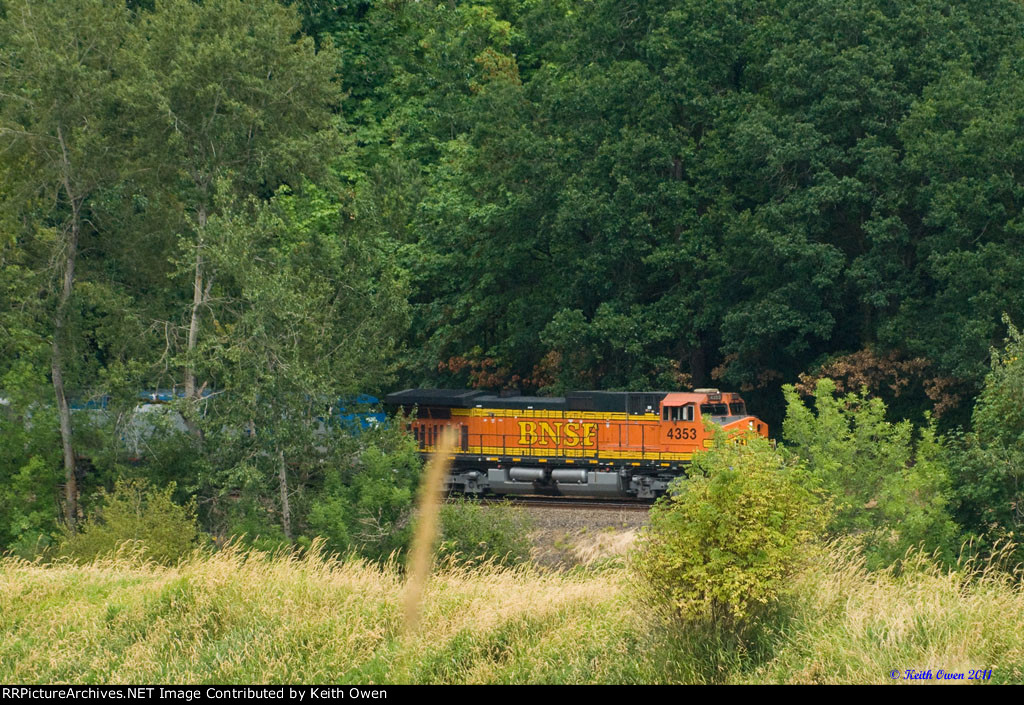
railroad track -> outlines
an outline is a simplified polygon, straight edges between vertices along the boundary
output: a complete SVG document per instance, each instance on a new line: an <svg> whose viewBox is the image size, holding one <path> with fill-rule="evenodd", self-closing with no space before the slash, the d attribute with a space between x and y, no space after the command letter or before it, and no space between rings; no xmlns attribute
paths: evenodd
<svg viewBox="0 0 1024 705"><path fill-rule="evenodd" d="M592 509L635 511L648 511L653 503L640 500L629 501L617 500L582 499L542 496L524 496L520 495L515 497L493 498L481 498L476 501L482 504L510 504L516 506L526 506L567 509Z"/></svg>

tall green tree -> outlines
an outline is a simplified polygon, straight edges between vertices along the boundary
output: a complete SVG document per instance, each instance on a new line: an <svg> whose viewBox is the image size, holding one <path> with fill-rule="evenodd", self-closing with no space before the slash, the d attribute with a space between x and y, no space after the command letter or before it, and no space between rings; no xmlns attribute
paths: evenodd
<svg viewBox="0 0 1024 705"><path fill-rule="evenodd" d="M147 188L172 191L181 218L165 224L180 233L178 256L179 274L189 273L190 302L185 315L184 341L180 348L185 397L195 400L210 380L196 380L196 354L217 273L208 264L206 230L210 217L219 212L217 190L229 195L228 204L252 195L268 198L281 183L298 184L302 175L323 176L337 144L340 93L335 80L340 63L328 41L317 50L312 39L301 35L298 13L272 0L219 0L197 3L186 0L157 1L152 12L140 12L135 69L147 88L136 96L134 119L139 131L139 146L154 162Z"/></svg>
<svg viewBox="0 0 1024 705"><path fill-rule="evenodd" d="M386 239L369 240L351 226L329 194L309 185L302 196L282 191L266 205L254 200L242 209L228 211L208 221L207 258L220 276L212 308L215 324L201 350L204 361L202 369L218 390L208 422L215 433L228 429L224 442L240 448L234 462L256 470L257 476L276 478L282 531L289 541L294 538L291 495L313 482L319 484L328 468L337 468L340 452L353 430L340 423L340 415L358 411L356 399L361 391L380 388L392 377L397 347L405 329L407 311L405 278L393 263L393 247ZM289 473L303 478L302 482L289 481Z"/></svg>
<svg viewBox="0 0 1024 705"><path fill-rule="evenodd" d="M866 350L865 359L923 360L928 388L967 391L981 382L987 347L999 340L1002 300L1016 313L1019 258L1010 245L1016 228L1013 150L999 155L997 145L1015 144L1016 76L1024 12L1018 2L974 3L788 0L704 2L554 4L541 24L525 3L478 3L474 7L509 25L509 40L462 61L462 79L473 88L448 112L450 137L436 130L431 153L408 151L427 165L425 195L413 221L418 236L416 341L424 351L413 374L444 382L467 381L437 370L438 362L464 357L503 371L505 383L555 376L552 388L697 385L718 382L745 389L763 409L782 409L778 386L811 367ZM387 117L417 131L428 123L397 106ZM439 31L432 35L453 62L461 45ZM415 105L421 82L407 92Z"/></svg>
<svg viewBox="0 0 1024 705"><path fill-rule="evenodd" d="M64 513L67 525L73 530L77 520L76 458L66 375L79 330L72 330L70 313L76 290L76 273L83 233L94 227L89 215L98 192L118 179L124 145L119 95L124 89L122 77L115 67L132 30L124 4L102 0L71 0L59 2L25 2L13 0L4 4L0 28L0 131L6 167L4 207L21 228L21 238L35 238L53 274L42 289L49 314L50 372L60 429L65 481Z"/></svg>

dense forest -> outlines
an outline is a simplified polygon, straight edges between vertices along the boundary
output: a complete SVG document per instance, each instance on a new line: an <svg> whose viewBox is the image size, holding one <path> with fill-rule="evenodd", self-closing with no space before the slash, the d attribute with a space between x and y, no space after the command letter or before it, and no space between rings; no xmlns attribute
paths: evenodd
<svg viewBox="0 0 1024 705"><path fill-rule="evenodd" d="M1005 535L1021 523L1017 502L1024 465L1019 326L1024 311L1024 3L945 0L498 0L477 2L390 0L0 0L0 549L33 556L82 526L119 479L148 482L194 513L215 537L243 534L271 544L325 536L333 547L382 556L403 545L420 460L397 426L322 434L318 421L346 400L408 386L511 388L547 395L577 389L669 390L711 385L743 393L751 410L781 432L785 408L831 391L876 397L892 422L932 423L923 443L946 443L943 539L964 531ZM139 392L170 389L174 414L149 414L140 433Z"/></svg>

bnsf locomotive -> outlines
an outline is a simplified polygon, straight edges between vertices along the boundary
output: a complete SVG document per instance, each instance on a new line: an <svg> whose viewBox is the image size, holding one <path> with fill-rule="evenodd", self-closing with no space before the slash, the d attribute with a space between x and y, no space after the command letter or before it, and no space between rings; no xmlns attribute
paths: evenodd
<svg viewBox="0 0 1024 705"><path fill-rule="evenodd" d="M562 397L534 397L461 390L409 389L386 396L386 403L417 415L410 425L423 453L431 453L446 428L454 426L457 436L452 471L447 480L447 490L472 494L537 494L653 498L663 493L673 479L684 473L695 452L711 446L712 436L703 423L708 419L731 435L751 431L767 437L768 425L748 413L739 395L700 388L691 392L574 392Z"/></svg>

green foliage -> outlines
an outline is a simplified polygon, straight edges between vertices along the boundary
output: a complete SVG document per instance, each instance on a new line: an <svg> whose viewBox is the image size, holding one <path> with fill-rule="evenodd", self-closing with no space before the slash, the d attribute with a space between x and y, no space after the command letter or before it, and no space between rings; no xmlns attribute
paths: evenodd
<svg viewBox="0 0 1024 705"><path fill-rule="evenodd" d="M992 351L991 371L986 377L984 387L976 402L972 418L972 430L958 437L950 461L955 469L956 517L981 543L980 548L987 550L1002 539L1019 544L1024 522L1024 398L1024 335L1006 319L1009 331L1005 349Z"/></svg>
<svg viewBox="0 0 1024 705"><path fill-rule="evenodd" d="M162 564L172 564L185 557L201 544L203 536L196 522L196 511L194 501L182 506L173 501L174 484L169 485L163 489L154 488L144 481L132 480L118 480L112 492L102 492L100 505L86 519L78 533L66 533L58 549L58 554L77 561L86 562L115 553L125 544L131 542L142 558Z"/></svg>
<svg viewBox="0 0 1024 705"><path fill-rule="evenodd" d="M885 404L879 399L853 393L837 398L833 381L821 378L816 385L813 411L803 403L791 385L784 386L787 408L783 430L787 452L805 463L810 474L831 497L833 511L827 528L832 535L855 534L862 543L870 568L889 564L898 559L911 547L922 546L928 551L939 551L944 559L951 560L957 529L948 512L951 489L947 453L933 425L921 430L916 444L910 422L888 423Z"/></svg>
<svg viewBox="0 0 1024 705"><path fill-rule="evenodd" d="M145 89L134 94L132 108L142 148L158 159L150 176L172 178L171 183L156 188L171 189L194 219L188 224L200 232L204 224L200 212L213 212L217 182L229 181L236 195L262 194L288 180L296 184L300 175L323 176L326 153L338 143L334 112L340 97L334 82L339 56L329 44L316 48L311 38L301 35L298 13L272 0L212 0L200 4L185 0L165 0L151 12L139 12L135 18L140 29L130 47L132 65Z"/></svg>
<svg viewBox="0 0 1024 705"><path fill-rule="evenodd" d="M1005 317L1008 335L1004 349L992 351L991 370L985 378L984 387L977 400L972 418L972 426L979 443L987 445L997 445L1018 453L1024 453L1024 364L1024 335Z"/></svg>
<svg viewBox="0 0 1024 705"><path fill-rule="evenodd" d="M387 385L400 336L408 320L404 276L394 265L392 244L353 232L346 225L330 193L308 183L299 195L284 188L267 203L255 201L211 219L207 229L208 261L219 277L221 303L214 310L218 313L202 349L207 353L203 373L218 380L218 388L230 391L230 404L244 400L243 419L261 421L260 415L279 416L309 403L308 396L326 397L349 395Z"/></svg>
<svg viewBox="0 0 1024 705"><path fill-rule="evenodd" d="M57 464L52 456L55 446L52 438L48 438L50 445L37 454L24 452L23 448L15 449L22 452L11 457L11 445L22 437L17 430L11 430L7 424L0 422L0 467L5 468L0 474L0 516L4 517L0 528L0 546L18 555L28 558L39 554L51 545L57 532L55 516L59 509L55 500L59 476L54 469ZM47 458L47 449L51 457Z"/></svg>
<svg viewBox="0 0 1024 705"><path fill-rule="evenodd" d="M283 189L268 203L254 202L211 218L205 231L207 266L219 276L213 322L199 346L202 360L195 368L202 378L215 380L220 395L207 405L209 414L198 424L206 434L220 438L218 472L227 477L237 470L246 476L253 499L277 507L284 535L290 537L308 500L305 489L317 486L336 464L346 464L355 452L349 430L332 421L339 403L361 391L376 390L390 379L398 341L407 323L403 276L389 260L389 244L350 231L328 194L308 183L300 195Z"/></svg>
<svg viewBox="0 0 1024 705"><path fill-rule="evenodd" d="M411 513L422 466L417 443L400 428L401 420L392 420L392 427L363 435L366 446L349 460L326 472L322 487L312 499L308 517L308 530L311 535L323 537L329 550L345 554L354 552L372 559L382 559L406 549L412 533Z"/></svg>
<svg viewBox="0 0 1024 705"><path fill-rule="evenodd" d="M1000 311L1021 312L1024 263L1016 246L1019 197L1017 151L1000 149L1020 141L1022 46L1023 9L1012 0L984 4L842 0L827 7L810 0L657 1L639 4L602 0L591 3L474 3L451 8L442 3L414 3L420 27L385 39L399 56L381 122L418 136L418 144L394 140L394 165L413 156L427 171L419 209L395 208L406 224L392 229L396 236L420 235L411 257L417 308L414 331L423 352L409 363L414 377L459 384L470 381L437 362L469 356L477 345L509 384L547 386L537 367L547 364L555 388L663 388L720 379L733 386L749 385L771 423L782 419L778 380L790 380L821 360L870 346L929 363L932 377L962 392L980 384L987 347L998 340ZM422 76L450 88L443 97L423 98L424 82L407 80L418 55L402 51L422 37L424 53L445 58L421 67ZM515 70L482 81L485 50L510 57ZM490 9L509 29L483 32ZM918 416L930 404L922 395L908 411ZM376 7L366 24L394 16ZM451 31L452 16L462 13L462 31Z"/></svg>
<svg viewBox="0 0 1024 705"><path fill-rule="evenodd" d="M441 509L441 542L437 552L438 558L442 560L448 559L456 563L470 566L485 562L491 562L497 565L515 565L529 561L531 546L529 535L533 527L532 521L523 509L505 504L491 504L484 506L472 500L457 500L448 500Z"/></svg>
<svg viewBox="0 0 1024 705"><path fill-rule="evenodd" d="M293 549L293 540L286 536L281 525L280 513L277 507L268 507L262 499L272 494L272 488L263 486L259 481L260 470L253 468L243 466L234 468L233 477L250 477L253 481L243 484L237 499L231 498L221 502L216 525L219 536L227 540L234 541L245 548L272 553L280 552L287 553ZM299 544L308 545L299 536Z"/></svg>
<svg viewBox="0 0 1024 705"><path fill-rule="evenodd" d="M198 496L200 521L211 531L306 536L314 505L350 492L366 447L341 433L324 442L317 419L342 395L387 391L391 384L517 386L530 389L671 389L717 383L744 390L750 407L774 426L782 417L779 382L869 349L877 360L912 362L928 372L919 392L888 411L917 420L940 397L947 427L966 418L966 400L983 384L989 348L1003 336L999 313L1024 313L1024 259L1020 251L1024 126L1024 10L1017 0L984 2L837 0L825 7L813 0L494 1L169 0L154 2L6 0L0 26L0 392L12 401L0 445L0 545L26 552L54 531L47 514L60 510L52 371L58 362L71 401L107 400L104 419L72 414L75 462L65 471L86 498L129 468L159 485L178 481L178 498ZM859 440L827 449L846 463L855 449L876 464L850 486L832 459L818 468L836 488L839 523L887 545L887 557L909 542L943 542L941 442L871 424L888 439L883 451ZM982 402L958 460L957 519L976 535L1007 535L1017 525L1020 418L1011 381L1005 396ZM178 404L189 433L163 428L146 438L146 457L124 448L139 389L180 386L183 379L217 396ZM322 511L317 520L339 549L357 544L349 518L333 524ZM76 273L66 302L55 263ZM384 491L385 506L405 506Z"/></svg>
<svg viewBox="0 0 1024 705"><path fill-rule="evenodd" d="M58 532L56 519L59 515L60 445L55 426L44 409L32 402L35 398L48 396L47 382L43 366L32 364L31 347L26 346L21 348L24 356L0 376L0 472L0 553L9 550L24 557L32 557L52 544ZM0 349L12 342L0 333Z"/></svg>
<svg viewBox="0 0 1024 705"><path fill-rule="evenodd" d="M5 4L0 23L0 148L4 186L0 193L0 221L13 230L14 238L4 238L0 260L5 260L9 246L14 252L14 273L4 274L2 287L35 279L35 286L11 301L16 342L22 345L43 338L49 343L52 390L58 413L65 477L65 521L72 528L78 520L76 446L68 399L88 386L103 366L100 349L107 344L107 363L115 367L131 333L122 329L109 336L103 301L118 302L117 290L102 276L95 276L79 259L97 234L95 213L103 192L122 177L127 141L119 114L126 85L132 81L118 70L126 38L132 36L126 7L103 0L72 0L39 4L14 0ZM8 361L0 357L0 376ZM7 317L8 311L0 311L0 323Z"/></svg>
<svg viewBox="0 0 1024 705"><path fill-rule="evenodd" d="M677 480L670 494L660 499L651 511L650 525L633 566L642 583L644 599L656 609L683 623L707 627L726 634L744 634L786 594L787 582L822 526L823 515L816 496L809 488L801 464L786 460L761 437L745 437L742 443L729 442L720 432L712 449L695 457L690 478Z"/></svg>

